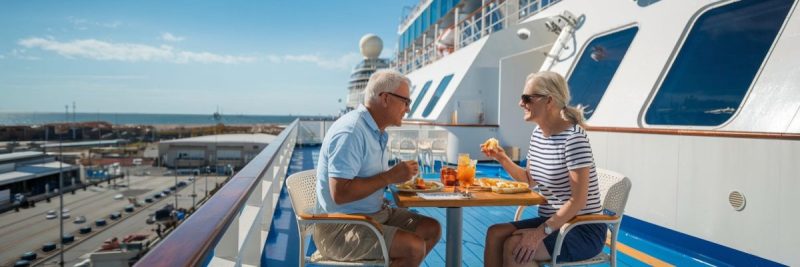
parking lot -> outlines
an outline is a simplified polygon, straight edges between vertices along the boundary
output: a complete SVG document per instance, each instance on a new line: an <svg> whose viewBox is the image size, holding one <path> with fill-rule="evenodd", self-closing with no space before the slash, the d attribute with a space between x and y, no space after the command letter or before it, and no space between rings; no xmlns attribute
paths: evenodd
<svg viewBox="0 0 800 267"><path fill-rule="evenodd" d="M65 262L69 265L79 262L79 257L98 248L104 240L114 236L121 237L131 233L148 231L154 226L146 224L146 217L165 205L175 203L175 192L168 189L175 184L175 177L170 174L164 175L165 169L152 168L146 176L132 175L148 173L143 171L136 173L132 171L130 178L118 179L110 185L106 183L99 184L103 187L91 187L86 190L78 190L74 195L69 193L64 196L65 216L68 212L70 217L64 219L64 233L74 234L76 241L66 245ZM50 242L58 243L59 235L58 219L48 219L48 212L53 215L58 209L58 196L49 203L42 201L32 208L22 209L18 212L10 211L0 215L0 266L12 264L24 253L30 251L36 252L40 260L45 254L52 255L41 250L43 244ZM189 209L192 205L193 185L188 176L178 176L178 181L184 181L186 185L178 188L178 207ZM198 202L205 195L206 183L206 176L202 175L193 180ZM226 177L210 176L207 181L209 191L214 189L216 183L222 183ZM134 197L143 206L134 208L132 212L126 212L125 208L130 205L128 197ZM108 215L118 212L122 215L118 222L110 219ZM80 234L79 229L87 226L92 227L91 233ZM106 220L106 226L96 226L97 219ZM76 223L74 219L82 215L86 222ZM46 262L45 265L56 264L57 257ZM113 184L119 185L115 189Z"/></svg>

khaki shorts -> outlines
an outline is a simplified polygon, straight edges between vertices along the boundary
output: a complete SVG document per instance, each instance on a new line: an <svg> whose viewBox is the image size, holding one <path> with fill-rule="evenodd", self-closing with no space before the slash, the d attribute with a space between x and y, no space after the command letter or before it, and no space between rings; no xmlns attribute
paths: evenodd
<svg viewBox="0 0 800 267"><path fill-rule="evenodd" d="M324 259L340 261L373 260L383 260L382 251L378 239L374 232L365 226L361 225L345 224L316 224L314 227L313 238L321 257ZM407 231L414 232L420 220L428 217L411 212L404 208L393 208L385 207L380 211L373 214L363 214L382 224L382 234L387 246L387 251L391 246L393 238L398 229Z"/></svg>

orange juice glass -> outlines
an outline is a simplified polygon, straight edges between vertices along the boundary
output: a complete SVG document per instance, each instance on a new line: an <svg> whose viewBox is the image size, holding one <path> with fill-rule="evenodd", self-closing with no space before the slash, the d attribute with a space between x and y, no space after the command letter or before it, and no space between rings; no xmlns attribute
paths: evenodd
<svg viewBox="0 0 800 267"><path fill-rule="evenodd" d="M460 154L457 169L457 178L459 182L459 186L463 188L467 188L473 184L475 180L476 166L476 160L470 160L468 154Z"/></svg>

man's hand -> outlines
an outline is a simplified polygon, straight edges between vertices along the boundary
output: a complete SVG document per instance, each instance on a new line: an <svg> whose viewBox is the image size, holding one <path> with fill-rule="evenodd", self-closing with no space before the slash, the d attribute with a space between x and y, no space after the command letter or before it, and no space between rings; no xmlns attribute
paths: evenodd
<svg viewBox="0 0 800 267"><path fill-rule="evenodd" d="M393 183L393 184L405 182L409 180L417 175L419 170L418 162L414 160L409 160L407 161L402 161L387 171L385 174L389 183Z"/></svg>
<svg viewBox="0 0 800 267"><path fill-rule="evenodd" d="M518 230L513 233L515 235L521 235L521 238L519 242L513 250L514 258L517 264L529 263L533 261L536 249L546 236L544 233L544 231L538 228L533 228L529 229L522 229Z"/></svg>

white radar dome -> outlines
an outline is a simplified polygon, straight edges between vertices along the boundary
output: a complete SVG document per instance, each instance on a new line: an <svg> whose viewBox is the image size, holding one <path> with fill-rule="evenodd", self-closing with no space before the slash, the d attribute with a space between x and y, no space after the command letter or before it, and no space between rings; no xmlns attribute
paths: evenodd
<svg viewBox="0 0 800 267"><path fill-rule="evenodd" d="M360 41L360 51L362 55L366 58L371 59L378 58L382 50L383 44L381 38L376 35L372 34L367 34L362 37Z"/></svg>

